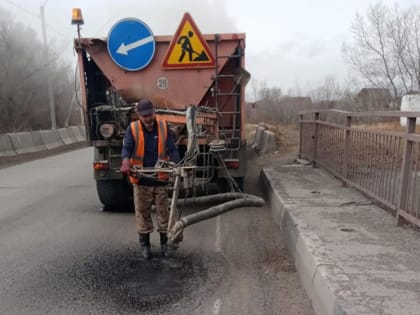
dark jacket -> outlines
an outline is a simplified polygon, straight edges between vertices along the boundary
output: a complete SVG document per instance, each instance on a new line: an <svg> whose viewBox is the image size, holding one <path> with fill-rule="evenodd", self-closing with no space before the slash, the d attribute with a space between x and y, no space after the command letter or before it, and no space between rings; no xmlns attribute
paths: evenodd
<svg viewBox="0 0 420 315"><path fill-rule="evenodd" d="M143 167L154 167L158 159L158 137L157 124L155 119L154 127L151 132L147 131L143 124L142 124L145 142L145 147L144 156ZM123 145L121 157L122 159L126 158L130 158L134 152L135 146L133 135L132 136L130 125L126 130ZM170 161L177 163L180 160L178 150L175 144L175 139L174 135L168 127L167 149L167 153L169 157ZM139 181L138 185L152 186L165 185L166 183L159 182L156 180L149 178L142 177Z"/></svg>

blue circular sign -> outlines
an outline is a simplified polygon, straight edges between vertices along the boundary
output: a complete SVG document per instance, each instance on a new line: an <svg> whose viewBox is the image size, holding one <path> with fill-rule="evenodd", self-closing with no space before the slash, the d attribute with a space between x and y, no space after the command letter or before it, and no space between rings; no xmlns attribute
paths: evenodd
<svg viewBox="0 0 420 315"><path fill-rule="evenodd" d="M129 71L136 71L145 68L151 61L154 55L156 46L153 34L150 29L145 23L138 19L132 18L127 18L121 20L114 24L108 35L107 45L108 51L113 61L122 68Z"/></svg>

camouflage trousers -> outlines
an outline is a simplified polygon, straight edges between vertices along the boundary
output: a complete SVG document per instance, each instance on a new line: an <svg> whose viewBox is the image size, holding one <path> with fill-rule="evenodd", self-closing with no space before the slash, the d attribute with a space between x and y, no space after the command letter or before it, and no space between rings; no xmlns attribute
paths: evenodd
<svg viewBox="0 0 420 315"><path fill-rule="evenodd" d="M136 225L137 232L142 234L146 233L150 233L154 231L154 227L151 212L152 204L154 204L156 209L158 232L167 232L168 221L169 219L168 198L168 194L166 186L146 186L133 184Z"/></svg>

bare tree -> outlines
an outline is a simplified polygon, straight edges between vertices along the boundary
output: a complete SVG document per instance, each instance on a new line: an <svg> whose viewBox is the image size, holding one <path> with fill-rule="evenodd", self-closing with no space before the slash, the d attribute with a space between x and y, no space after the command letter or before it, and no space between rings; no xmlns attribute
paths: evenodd
<svg viewBox="0 0 420 315"><path fill-rule="evenodd" d="M407 38L403 51L401 55L401 61L408 76L409 76L410 82L409 88L412 90L420 90L420 7L416 7L416 9L407 13L406 26L403 31L406 32Z"/></svg>
<svg viewBox="0 0 420 315"><path fill-rule="evenodd" d="M309 91L309 94L311 98L314 102L318 102L322 101L327 102L338 99L342 97L342 93L339 82L338 81L335 76L331 75L327 75L324 80L324 83L318 87Z"/></svg>
<svg viewBox="0 0 420 315"><path fill-rule="evenodd" d="M276 117L279 117L280 114L278 106L276 106L279 102L282 96L282 92L281 88L277 87L270 87L272 88L267 87L264 81L259 91L258 110L259 118L264 121L268 122L272 122L276 120Z"/></svg>
<svg viewBox="0 0 420 315"><path fill-rule="evenodd" d="M48 75L47 68L49 62L51 75L55 84L54 96L56 100L56 112L59 116L68 106L71 100L72 82L73 76L67 63L61 61L56 53L52 52L49 56L57 56L53 59L46 61L43 52L43 45L38 39L35 31L14 20L10 13L0 8L0 57L2 61L0 65L0 107L0 133L29 130L50 129L48 98L45 84Z"/></svg>
<svg viewBox="0 0 420 315"><path fill-rule="evenodd" d="M259 89L259 83L257 79L253 78L252 78L250 83L251 87L251 96L252 100L254 103L257 102Z"/></svg>
<svg viewBox="0 0 420 315"><path fill-rule="evenodd" d="M415 89L420 90L420 73L419 69L420 57L420 7L415 6L405 10L401 10L396 6L392 8L380 3L369 7L365 17L357 14L351 28L354 44L343 44L343 53L346 60L371 86L379 88L391 88L395 97Z"/></svg>

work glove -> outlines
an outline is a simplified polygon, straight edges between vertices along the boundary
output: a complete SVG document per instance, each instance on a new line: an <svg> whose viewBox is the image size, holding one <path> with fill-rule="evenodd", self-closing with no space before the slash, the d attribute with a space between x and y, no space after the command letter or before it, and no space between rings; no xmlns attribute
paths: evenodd
<svg viewBox="0 0 420 315"><path fill-rule="evenodd" d="M128 175L129 175L130 171L130 163L129 159L123 159L122 164L120 168L120 172L125 174Z"/></svg>

